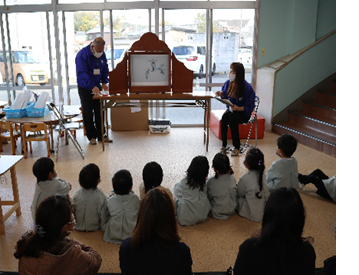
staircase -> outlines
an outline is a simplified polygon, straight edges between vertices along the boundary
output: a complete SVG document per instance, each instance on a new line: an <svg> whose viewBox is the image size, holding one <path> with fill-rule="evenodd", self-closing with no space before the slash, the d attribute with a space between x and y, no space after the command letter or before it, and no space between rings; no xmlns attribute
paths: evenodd
<svg viewBox="0 0 359 275"><path fill-rule="evenodd" d="M336 153L336 83L332 82L331 89L326 91L316 91L316 100L306 101L302 101L302 110L296 111L288 111L288 121L283 123L278 123L273 125L272 131L280 135L285 133L293 135L299 143L335 157Z"/></svg>

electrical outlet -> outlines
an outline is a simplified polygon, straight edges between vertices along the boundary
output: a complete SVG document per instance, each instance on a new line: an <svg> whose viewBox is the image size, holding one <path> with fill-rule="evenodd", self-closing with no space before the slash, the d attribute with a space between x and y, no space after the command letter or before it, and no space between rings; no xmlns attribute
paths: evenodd
<svg viewBox="0 0 359 275"><path fill-rule="evenodd" d="M265 48L262 48L261 51L261 55L264 56L265 54Z"/></svg>

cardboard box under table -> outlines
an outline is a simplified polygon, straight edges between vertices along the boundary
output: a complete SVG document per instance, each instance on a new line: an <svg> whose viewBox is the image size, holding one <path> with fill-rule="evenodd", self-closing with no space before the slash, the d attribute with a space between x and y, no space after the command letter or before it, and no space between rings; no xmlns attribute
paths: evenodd
<svg viewBox="0 0 359 275"><path fill-rule="evenodd" d="M134 107L125 106L118 108L111 108L111 131L136 130L148 130L148 106ZM129 100L125 101L121 100L115 102L127 103L131 103ZM147 103L147 100L140 100L141 103ZM139 112L134 112L137 108L141 108Z"/></svg>
<svg viewBox="0 0 359 275"><path fill-rule="evenodd" d="M210 113L210 128L212 131L217 137L217 138L222 139L221 132L221 120L222 116L225 111L226 110L212 110ZM257 138L261 140L264 136L265 119L257 114ZM248 134L251 126L251 124L245 125L239 124L238 127L239 127L239 131L240 139L247 139ZM255 126L254 124L251 134L250 139L255 139ZM228 126L227 139L232 139L230 128Z"/></svg>

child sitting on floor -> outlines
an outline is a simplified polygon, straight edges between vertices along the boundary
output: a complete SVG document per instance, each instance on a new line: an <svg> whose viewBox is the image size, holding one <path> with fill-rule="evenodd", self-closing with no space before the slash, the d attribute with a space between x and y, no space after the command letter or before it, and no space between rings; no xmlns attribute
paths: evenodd
<svg viewBox="0 0 359 275"><path fill-rule="evenodd" d="M211 208L207 195L207 190L206 181L209 170L209 164L207 158L204 156L197 156L192 160L187 172L187 176L179 182L175 184L173 192L175 197L177 197L175 201L177 218L178 222L182 225L190 226L205 221Z"/></svg>
<svg viewBox="0 0 359 275"><path fill-rule="evenodd" d="M151 162L148 162L144 167L142 173L143 182L143 186L140 187L140 197L141 201L143 199L145 195L150 189L155 188L161 185L163 178L163 171L161 165L154 161ZM162 187L168 194L172 200L173 197L172 192L168 189L164 187Z"/></svg>
<svg viewBox="0 0 359 275"><path fill-rule="evenodd" d="M101 181L100 176L100 170L98 166L94 163L90 163L83 167L79 175L79 181L81 188L77 191L72 200L73 210L75 216L76 222L75 229L81 231L96 231L101 229L101 209L106 199L106 196L102 190L97 187Z"/></svg>
<svg viewBox="0 0 359 275"><path fill-rule="evenodd" d="M133 230L136 224L140 205L140 201L137 195L132 192L131 193L133 184L132 177L129 171L124 169L116 172L112 179L112 183L114 191L110 193L105 202L101 212L101 216L102 230L105 231L104 240L111 243L120 244L125 239L131 236Z"/></svg>
<svg viewBox="0 0 359 275"><path fill-rule="evenodd" d="M252 148L247 152L244 163L248 171L248 172L241 176L238 183L237 187L238 201L238 214L250 220L257 221L262 221L265 205L268 199L269 195L269 189L265 180L264 169L265 171L264 159L264 155L260 150L256 148Z"/></svg>
<svg viewBox="0 0 359 275"><path fill-rule="evenodd" d="M295 138L291 135L287 134L282 134L277 140L277 149L276 154L281 158L273 162L271 166L267 171L266 180L268 185L271 192L276 189L282 187L291 187L297 189L299 188L298 171L298 163L296 159L292 156L295 151L297 147L297 142Z"/></svg>
<svg viewBox="0 0 359 275"><path fill-rule="evenodd" d="M57 177L57 173L54 168L54 163L51 158L46 157L42 157L35 162L33 166L33 173L37 180L33 200L31 207L32 216L34 223L35 221L36 211L41 202L48 197L54 195L58 194L63 195L67 195L71 189L71 184L66 181L61 179Z"/></svg>
<svg viewBox="0 0 359 275"><path fill-rule="evenodd" d="M233 173L228 156L222 153L217 153L212 161L212 167L215 172L215 176L208 179L207 184L207 196L211 205L211 210L209 214L212 218L223 220L227 220L235 211L237 204L236 198L237 194L236 180Z"/></svg>
<svg viewBox="0 0 359 275"><path fill-rule="evenodd" d="M319 169L317 169L308 175L305 175L299 174L298 178L301 184L305 184L312 183L316 186L317 190L316 193L324 198L331 200L335 202L336 202L336 176L334 176L330 178L326 175Z"/></svg>

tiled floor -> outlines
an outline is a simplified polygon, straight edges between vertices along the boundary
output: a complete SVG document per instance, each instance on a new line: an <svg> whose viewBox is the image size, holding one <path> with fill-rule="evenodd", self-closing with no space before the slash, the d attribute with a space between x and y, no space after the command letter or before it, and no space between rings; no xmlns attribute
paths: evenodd
<svg viewBox="0 0 359 275"><path fill-rule="evenodd" d="M76 137L85 151L85 160L81 158L71 141L69 145L65 147L65 141L61 139L59 158L55 166L59 176L72 184L71 197L79 189L78 178L79 172L83 166L91 162L95 163L100 167L102 180L99 186L107 195L112 189L111 178L118 169L128 169L133 176L134 192L138 194L141 181L142 170L145 164L150 161L157 161L163 167L164 175L163 186L173 189L174 184L183 178L192 158L198 155L205 155L210 162L221 146L221 142L210 132L209 152L205 151L202 128L172 128L170 134L151 134L146 131L116 132L110 132L110 136L115 141L111 144L106 144L104 153L101 145L91 145L79 130ZM233 266L238 250L238 246L260 228L260 223L252 222L235 214L226 221L220 221L208 218L205 223L190 227L179 226L179 232L184 242L190 247L193 260L193 271L197 272L214 271L224 271L231 265ZM33 154L19 163L16 168L19 186L22 214L17 218L14 213L5 223L6 234L0 236L0 270L12 271L17 270L17 260L13 257L14 247L21 234L33 228L33 224L30 213L30 206L34 190L35 178L32 173L32 166L36 159L42 156L46 156L45 143L33 144ZM322 267L324 260L336 253L336 239L334 228L336 221L336 205L317 196L312 186L306 186L300 193L307 211L307 218L303 236L314 236L314 246L317 256L316 267ZM118 256L119 245L103 242L103 232L82 233L74 231L70 237L74 238L91 246L99 252L103 259L100 272L120 272ZM294 156L298 159L299 172L305 174L309 173L316 168L320 168L329 176L336 175L336 159L299 144ZM276 158L276 143L277 135L265 132L264 139L258 141L258 148L265 154L265 163L267 170ZM247 171L243 164L244 156L230 157L236 179ZM1 199L6 199L11 197L10 189L0 189ZM4 145L4 154L11 154L10 145ZM20 142L15 153L20 154ZM213 175L212 169L209 176Z"/></svg>

